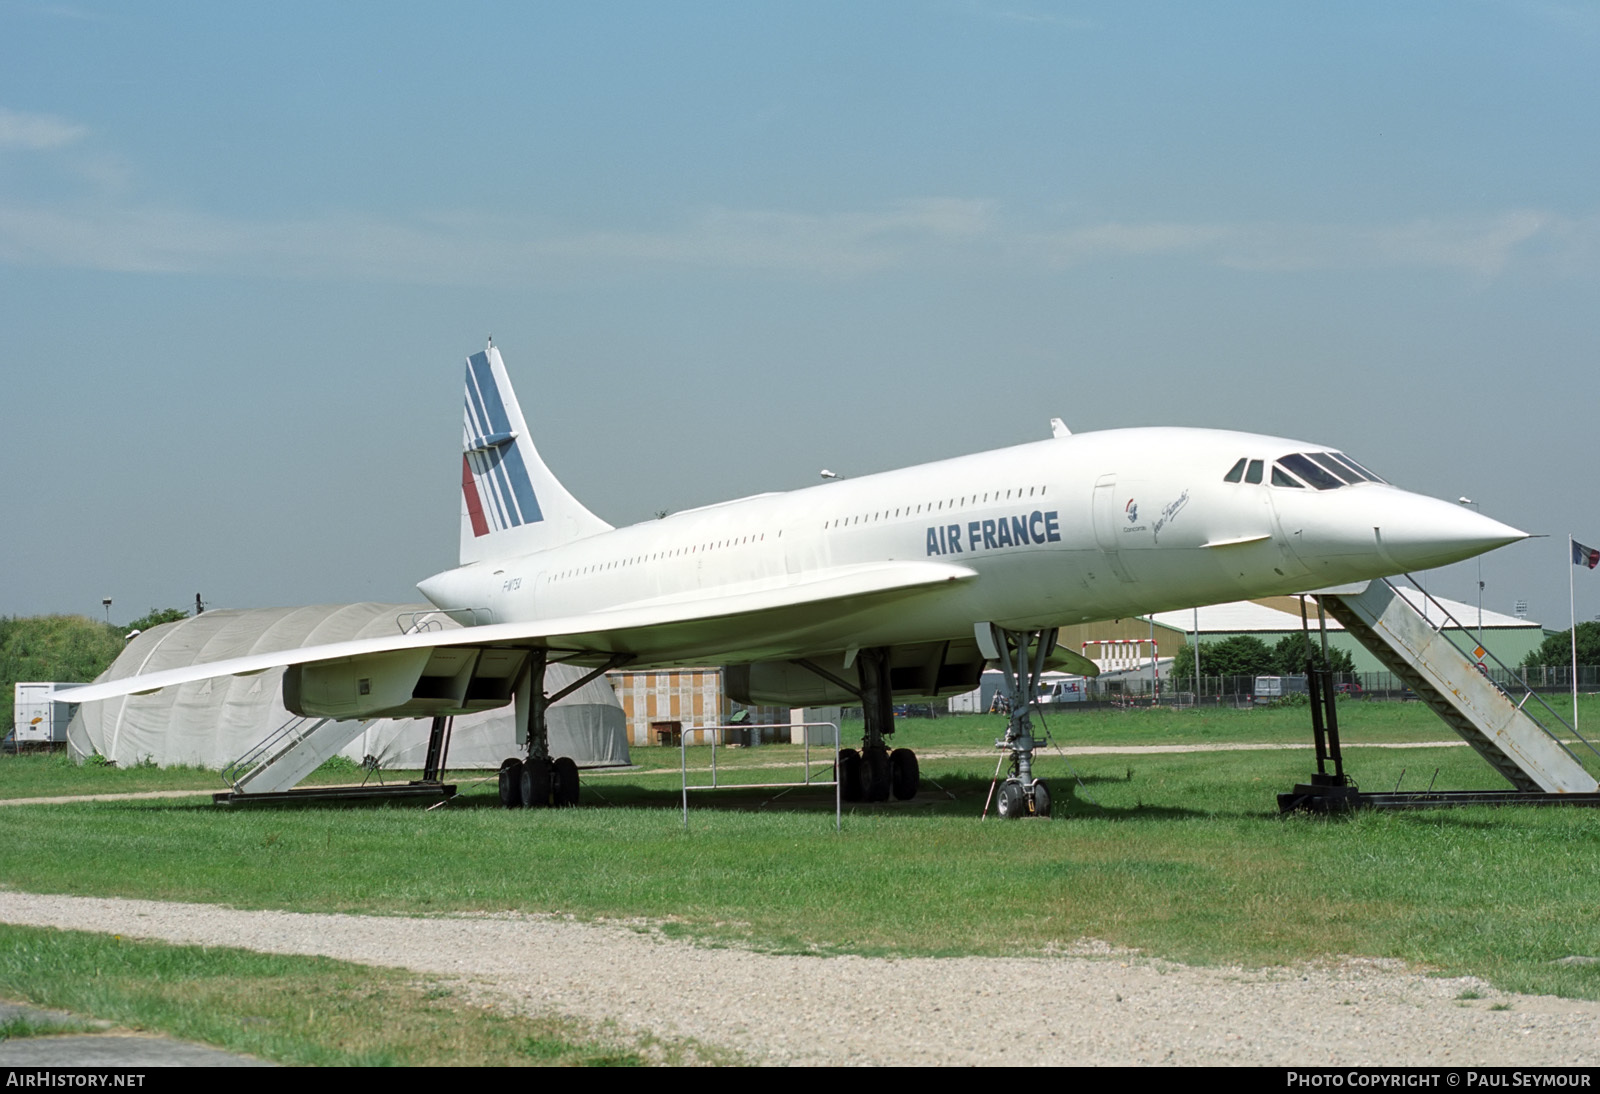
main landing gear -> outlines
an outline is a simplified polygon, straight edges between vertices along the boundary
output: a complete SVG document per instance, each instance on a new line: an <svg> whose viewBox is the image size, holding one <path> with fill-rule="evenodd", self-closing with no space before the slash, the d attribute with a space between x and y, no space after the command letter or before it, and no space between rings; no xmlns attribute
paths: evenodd
<svg viewBox="0 0 1600 1094"><path fill-rule="evenodd" d="M898 800L911 800L919 791L920 773L916 754L909 748L889 749L884 739L894 732L892 694L889 673L889 652L887 648L864 648L859 651L856 661L865 727L862 750L840 749L837 767L841 796L847 802L881 802L893 797Z"/></svg>
<svg viewBox="0 0 1600 1094"><path fill-rule="evenodd" d="M991 625L979 631L980 646L986 636L990 640L984 653L998 663L1002 673L1002 689L1009 701L1009 719L1005 736L996 742L997 747L1011 751L1008 775L999 788L996 804L1001 818L1046 817L1050 816L1051 798L1047 783L1033 776L1032 767L1036 744L1031 730L1031 713L1046 659L1054 648L1057 637L1056 630L1013 631Z"/></svg>
<svg viewBox="0 0 1600 1094"><path fill-rule="evenodd" d="M532 650L516 684L515 701L518 740L527 744L527 758L510 757L502 762L498 775L498 787L501 804L507 808L575 807L580 801L580 783L577 765L571 757L550 758L547 716L548 707L605 672L628 659L625 655L614 656L601 666L552 695L546 695L544 681L549 662L548 650Z"/></svg>
<svg viewBox="0 0 1600 1094"><path fill-rule="evenodd" d="M513 757L503 761L499 771L499 792L501 804L508 808L529 807L564 807L579 805L579 775L575 761L568 757L560 757L552 761L545 756L525 760Z"/></svg>

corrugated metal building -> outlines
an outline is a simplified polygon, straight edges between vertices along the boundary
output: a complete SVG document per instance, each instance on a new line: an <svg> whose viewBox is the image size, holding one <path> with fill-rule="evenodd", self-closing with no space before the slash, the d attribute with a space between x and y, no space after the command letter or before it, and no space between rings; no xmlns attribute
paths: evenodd
<svg viewBox="0 0 1600 1094"><path fill-rule="evenodd" d="M607 674L625 714L629 743L633 745L652 745L672 742L661 735L666 731L657 724L676 723L683 732L690 733L690 743L708 743L707 727L726 725L739 711L748 711L748 721L753 724L790 723L789 708L757 706L748 708L727 697L720 667L667 669L636 672L618 671ZM768 738L789 740L786 732L768 734Z"/></svg>

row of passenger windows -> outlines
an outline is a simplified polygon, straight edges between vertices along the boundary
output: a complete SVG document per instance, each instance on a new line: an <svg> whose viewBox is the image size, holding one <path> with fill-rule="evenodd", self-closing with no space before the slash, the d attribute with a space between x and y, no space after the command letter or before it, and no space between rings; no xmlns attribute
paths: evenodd
<svg viewBox="0 0 1600 1094"><path fill-rule="evenodd" d="M671 549L577 568L557 573L549 579L553 582L594 573L603 572L640 564L693 555L739 546L763 542L766 536L764 532Z"/></svg>
<svg viewBox="0 0 1600 1094"><path fill-rule="evenodd" d="M1271 484L1278 487L1303 488L1308 484L1319 490L1333 489L1362 482L1386 483L1383 479L1342 453L1329 451L1287 455L1279 458L1273 465L1271 472ZM1238 460L1223 478L1225 482L1259 484L1263 481L1265 460L1245 457Z"/></svg>
<svg viewBox="0 0 1600 1094"><path fill-rule="evenodd" d="M871 513L839 518L824 522L823 528L828 529L862 524L883 520L949 511L972 504L986 504L992 499L996 502L1031 497L1044 497L1047 488L1043 485L1027 487L1026 492L1020 487L1003 491L994 491L943 500Z"/></svg>
<svg viewBox="0 0 1600 1094"><path fill-rule="evenodd" d="M824 523L824 528L833 528L907 516L945 512L969 505L1000 501L1044 496L1047 488L1043 484L971 495L837 519ZM549 579L553 582L645 563L688 556L726 548L763 542L766 534L758 533L749 535L630 557L559 572Z"/></svg>

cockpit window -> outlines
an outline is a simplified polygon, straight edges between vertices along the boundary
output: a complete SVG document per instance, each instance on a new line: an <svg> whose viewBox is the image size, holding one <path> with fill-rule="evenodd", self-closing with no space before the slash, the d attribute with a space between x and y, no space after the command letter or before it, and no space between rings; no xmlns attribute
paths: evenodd
<svg viewBox="0 0 1600 1094"><path fill-rule="evenodd" d="M1331 453L1314 453L1305 453L1305 455L1347 485L1364 481L1364 477L1359 475L1332 457Z"/></svg>
<svg viewBox="0 0 1600 1094"><path fill-rule="evenodd" d="M1289 454L1281 457L1273 466L1271 484L1277 486L1302 489L1309 485L1319 490L1328 490L1370 482L1382 483L1386 482L1343 453L1334 451L1322 451ZM1264 460L1241 458L1227 472L1223 481L1232 483L1245 482L1258 485L1263 480Z"/></svg>
<svg viewBox="0 0 1600 1094"><path fill-rule="evenodd" d="M1373 482L1387 484L1387 481L1373 473L1363 465L1341 452L1333 452L1328 454L1358 472L1365 478Z"/></svg>
<svg viewBox="0 0 1600 1094"><path fill-rule="evenodd" d="M1319 490L1335 489L1347 485L1345 481L1333 475L1303 454L1291 454L1281 457L1278 462L1283 467Z"/></svg>

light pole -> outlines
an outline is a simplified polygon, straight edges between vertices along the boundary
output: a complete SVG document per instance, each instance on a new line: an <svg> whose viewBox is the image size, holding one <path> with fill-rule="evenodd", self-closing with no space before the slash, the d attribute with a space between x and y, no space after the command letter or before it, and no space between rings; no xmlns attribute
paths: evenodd
<svg viewBox="0 0 1600 1094"><path fill-rule="evenodd" d="M1483 632L1482 606L1484 585L1481 568L1481 554L1477 559L1478 615L1477 625L1478 631L1477 640L1478 646L1483 647ZM1470 507L1481 515L1481 506L1472 499L1462 496L1458 498L1458 504Z"/></svg>

